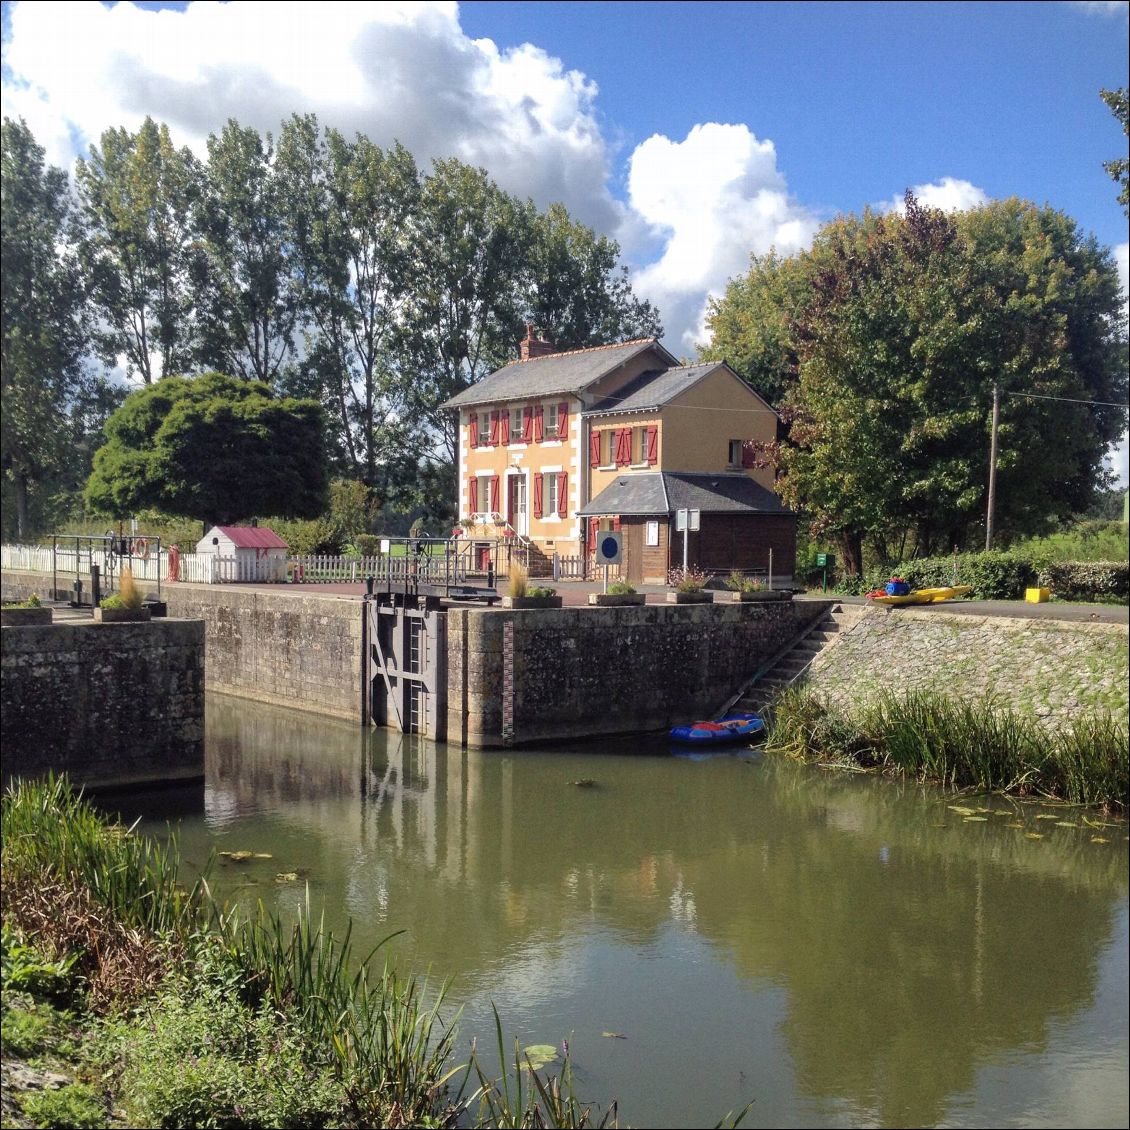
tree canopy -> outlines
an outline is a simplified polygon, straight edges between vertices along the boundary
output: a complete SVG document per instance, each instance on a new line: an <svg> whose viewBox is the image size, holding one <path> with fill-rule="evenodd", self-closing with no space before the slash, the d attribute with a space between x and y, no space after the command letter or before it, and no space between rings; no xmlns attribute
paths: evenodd
<svg viewBox="0 0 1130 1130"><path fill-rule="evenodd" d="M169 377L133 392L105 424L107 442L95 453L94 468L85 491L86 502L93 511L120 518L147 508L200 520L207 524L228 524L254 515L271 514L296 518L317 516L326 505L328 489L321 406L315 401L277 398L265 383L235 378L212 372L194 378Z"/></svg>
<svg viewBox="0 0 1130 1130"><path fill-rule="evenodd" d="M1123 207L1125 214L1130 215L1130 162L1123 151L1123 156L1104 163L1104 168L1120 188L1118 201ZM1130 99L1127 87L1113 90L1100 90L1100 96L1122 126L1124 136L1130 136Z"/></svg>
<svg viewBox="0 0 1130 1130"><path fill-rule="evenodd" d="M1127 382L1124 319L1114 258L1059 212L1011 199L953 216L923 208L908 193L904 214L848 216L824 226L810 250L789 261L755 260L746 279L733 283L713 311L711 351L730 353L750 383L783 387L778 402L788 435L763 453L779 471L778 487L786 501L811 517L816 532L838 543L845 567L858 572L866 539L882 560L945 551L981 536L986 501L989 413L994 383L1003 395L996 526L1005 537L1039 533L1055 521L1086 510L1105 483L1103 456L1125 427Z"/></svg>

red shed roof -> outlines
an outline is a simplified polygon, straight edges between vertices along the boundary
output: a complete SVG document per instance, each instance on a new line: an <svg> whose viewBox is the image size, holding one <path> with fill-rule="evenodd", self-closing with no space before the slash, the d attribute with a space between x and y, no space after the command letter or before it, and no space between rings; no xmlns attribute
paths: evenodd
<svg viewBox="0 0 1130 1130"><path fill-rule="evenodd" d="M268 527L258 527L218 526L219 530L232 541L237 548L288 548L288 544Z"/></svg>

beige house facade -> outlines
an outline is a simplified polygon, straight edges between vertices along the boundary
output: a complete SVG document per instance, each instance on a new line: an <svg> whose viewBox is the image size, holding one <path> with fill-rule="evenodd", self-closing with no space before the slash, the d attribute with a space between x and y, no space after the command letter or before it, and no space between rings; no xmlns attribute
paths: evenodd
<svg viewBox="0 0 1130 1130"><path fill-rule="evenodd" d="M613 508L617 486L632 477L637 488L652 482L654 491L634 491L630 505L647 507L637 559L627 571L636 580L654 579L669 566L670 530L675 511L665 507L666 475L710 476L697 501L711 507L710 489L722 490L731 521L756 515L792 518L773 494L772 472L754 465L755 446L777 438L777 415L724 361L683 366L654 338L559 353L528 329L518 359L448 401L446 407L459 413L459 522L464 537L510 536L529 546L531 558L585 558L591 551L596 531L644 516ZM644 542L650 551L647 569L642 565ZM725 567L742 568L741 559L725 563Z"/></svg>

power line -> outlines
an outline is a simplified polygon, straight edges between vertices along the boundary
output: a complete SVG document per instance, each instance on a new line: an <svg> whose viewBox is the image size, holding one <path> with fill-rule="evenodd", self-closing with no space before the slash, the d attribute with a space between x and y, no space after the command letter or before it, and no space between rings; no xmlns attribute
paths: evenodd
<svg viewBox="0 0 1130 1130"><path fill-rule="evenodd" d="M1021 392L1005 392L1004 395L1014 397L1021 397L1090 405L1099 406L1106 406L1118 408L1126 408L1127 404L1114 402L1103 402L1095 400L1090 400Z"/></svg>

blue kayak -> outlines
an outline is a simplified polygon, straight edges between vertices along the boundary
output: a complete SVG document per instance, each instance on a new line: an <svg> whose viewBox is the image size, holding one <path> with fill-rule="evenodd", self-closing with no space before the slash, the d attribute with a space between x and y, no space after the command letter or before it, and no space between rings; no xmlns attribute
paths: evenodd
<svg viewBox="0 0 1130 1130"><path fill-rule="evenodd" d="M728 714L719 721L699 721L686 726L675 727L670 732L670 738L676 742L693 745L713 745L731 743L748 739L762 732L765 726L764 721L754 713L743 712Z"/></svg>

